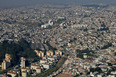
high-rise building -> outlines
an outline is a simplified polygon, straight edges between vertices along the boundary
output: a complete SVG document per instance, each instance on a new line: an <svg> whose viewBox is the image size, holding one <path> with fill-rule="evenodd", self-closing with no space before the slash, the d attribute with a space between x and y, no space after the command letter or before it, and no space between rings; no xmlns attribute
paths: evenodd
<svg viewBox="0 0 116 77"><path fill-rule="evenodd" d="M10 54L5 54L5 60L3 60L2 65L2 70L6 70L7 68L11 66L11 58Z"/></svg>
<svg viewBox="0 0 116 77"><path fill-rule="evenodd" d="M11 55L9 54L5 54L5 60L7 61L11 60Z"/></svg>
<svg viewBox="0 0 116 77"><path fill-rule="evenodd" d="M2 66L2 70L5 70L6 68L6 63L8 63L4 60L3 59Z"/></svg>
<svg viewBox="0 0 116 77"><path fill-rule="evenodd" d="M39 57L43 57L44 56L44 52L36 50L34 50Z"/></svg>
<svg viewBox="0 0 116 77"><path fill-rule="evenodd" d="M62 52L58 50L56 50L55 53L55 55L59 55L62 56Z"/></svg>
<svg viewBox="0 0 116 77"><path fill-rule="evenodd" d="M25 67L25 63L26 59L23 57L21 57L21 65L20 63L21 68Z"/></svg>
<svg viewBox="0 0 116 77"><path fill-rule="evenodd" d="M46 54L48 56L53 56L53 51L47 51Z"/></svg>

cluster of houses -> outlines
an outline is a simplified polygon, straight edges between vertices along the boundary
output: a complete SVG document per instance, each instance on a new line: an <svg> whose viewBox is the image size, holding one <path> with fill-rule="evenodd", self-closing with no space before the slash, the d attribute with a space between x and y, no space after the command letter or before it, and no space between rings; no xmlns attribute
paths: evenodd
<svg viewBox="0 0 116 77"><path fill-rule="evenodd" d="M62 52L58 50L55 51L55 52L48 50L50 51L46 51L46 53L42 51L35 50L33 51L37 53L36 54L40 57L40 60L37 62L33 63L32 62L30 66L26 67L26 58L22 57L20 59L20 67L17 65L13 67L13 69L7 72L6 76L10 76L15 77L17 76L26 77L29 75L35 76L35 75L47 70L56 65L56 64L62 55ZM11 60L11 58L9 54L6 54L5 57L5 61L7 61ZM2 69L6 70L8 68L5 68L9 66L7 64L6 62L6 66L3 64L5 62L3 61L2 65Z"/></svg>

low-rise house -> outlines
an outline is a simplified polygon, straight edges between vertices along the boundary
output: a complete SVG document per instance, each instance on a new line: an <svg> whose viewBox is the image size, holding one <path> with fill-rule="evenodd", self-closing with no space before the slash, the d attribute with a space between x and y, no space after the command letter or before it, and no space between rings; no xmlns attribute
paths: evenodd
<svg viewBox="0 0 116 77"><path fill-rule="evenodd" d="M47 59L42 59L41 61L40 59L40 64L45 63L49 62L48 61Z"/></svg>
<svg viewBox="0 0 116 77"><path fill-rule="evenodd" d="M8 70L7 75L11 75L11 77L16 77L17 75L18 74L14 71L9 71Z"/></svg>
<svg viewBox="0 0 116 77"><path fill-rule="evenodd" d="M26 71L22 71L22 77L27 77L27 72Z"/></svg>
<svg viewBox="0 0 116 77"><path fill-rule="evenodd" d="M35 69L41 66L38 64L31 64L31 69Z"/></svg>
<svg viewBox="0 0 116 77"><path fill-rule="evenodd" d="M43 68L48 69L52 68L50 67L52 66L48 63L43 63L42 62Z"/></svg>

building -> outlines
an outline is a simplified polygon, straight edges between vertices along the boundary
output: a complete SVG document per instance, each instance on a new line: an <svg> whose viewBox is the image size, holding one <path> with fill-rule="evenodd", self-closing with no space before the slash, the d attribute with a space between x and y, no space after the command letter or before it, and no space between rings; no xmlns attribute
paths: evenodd
<svg viewBox="0 0 116 77"><path fill-rule="evenodd" d="M37 67L39 68L36 68L36 73L41 73L41 67Z"/></svg>
<svg viewBox="0 0 116 77"><path fill-rule="evenodd" d="M11 75L11 77L16 77L17 75L18 74L14 71L9 71L8 70L7 75Z"/></svg>
<svg viewBox="0 0 116 77"><path fill-rule="evenodd" d="M2 70L6 70L7 68L11 66L11 62L10 61L8 62L5 60L3 60L2 65Z"/></svg>
<svg viewBox="0 0 116 77"><path fill-rule="evenodd" d="M22 71L22 77L27 77L27 72L26 71Z"/></svg>
<svg viewBox="0 0 116 77"><path fill-rule="evenodd" d="M55 53L55 55L59 55L62 56L62 52L58 50L56 50Z"/></svg>
<svg viewBox="0 0 116 77"><path fill-rule="evenodd" d="M34 50L39 57L43 57L44 56L44 52L36 50Z"/></svg>
<svg viewBox="0 0 116 77"><path fill-rule="evenodd" d="M42 62L43 68L48 69L52 68L50 67L52 66L48 63L43 63Z"/></svg>
<svg viewBox="0 0 116 77"><path fill-rule="evenodd" d="M7 66L6 65L7 62L4 60L2 63L2 70L6 70Z"/></svg>
<svg viewBox="0 0 116 77"><path fill-rule="evenodd" d="M21 65L20 63L21 68L25 67L25 63L26 59L23 57L21 57Z"/></svg>
<svg viewBox="0 0 116 77"><path fill-rule="evenodd" d="M9 54L5 54L5 59L8 63L9 60L11 60L11 55Z"/></svg>
<svg viewBox="0 0 116 77"><path fill-rule="evenodd" d="M42 59L47 59L47 56L43 56Z"/></svg>
<svg viewBox="0 0 116 77"><path fill-rule="evenodd" d="M68 43L68 47L71 47L71 43Z"/></svg>
<svg viewBox="0 0 116 77"><path fill-rule="evenodd" d="M56 62L54 61L49 61L49 62L51 65L52 66L56 64Z"/></svg>
<svg viewBox="0 0 116 77"><path fill-rule="evenodd" d="M53 56L53 51L47 51L46 54L48 56Z"/></svg>
<svg viewBox="0 0 116 77"><path fill-rule="evenodd" d="M26 69L27 68L23 67L22 66L21 71L26 71Z"/></svg>
<svg viewBox="0 0 116 77"><path fill-rule="evenodd" d="M38 64L31 64L31 68L32 70L36 70L36 73L41 73L42 69L42 67Z"/></svg>
<svg viewBox="0 0 116 77"><path fill-rule="evenodd" d="M41 65L43 63L47 63L48 62L47 59L44 59L40 60Z"/></svg>
<svg viewBox="0 0 116 77"><path fill-rule="evenodd" d="M56 61L54 57L49 56L48 59L48 60L52 61Z"/></svg>
<svg viewBox="0 0 116 77"><path fill-rule="evenodd" d="M22 69L21 67L21 72L24 71L26 71L28 74L30 72L30 68L28 67L23 67Z"/></svg>
<svg viewBox="0 0 116 77"><path fill-rule="evenodd" d="M5 60L3 60L2 65L2 70L6 70L7 68L11 66L11 58L10 54L5 54Z"/></svg>
<svg viewBox="0 0 116 77"><path fill-rule="evenodd" d="M61 59L60 58L60 56L59 55L55 55L53 56L55 60Z"/></svg>
<svg viewBox="0 0 116 77"><path fill-rule="evenodd" d="M70 28L87 28L89 26L86 24L75 24L70 26L72 27Z"/></svg>
<svg viewBox="0 0 116 77"><path fill-rule="evenodd" d="M41 28L47 28L53 25L52 19L51 21L50 19L49 22L45 24L41 25Z"/></svg>
<svg viewBox="0 0 116 77"><path fill-rule="evenodd" d="M38 64L31 64L31 69L35 69L41 66Z"/></svg>

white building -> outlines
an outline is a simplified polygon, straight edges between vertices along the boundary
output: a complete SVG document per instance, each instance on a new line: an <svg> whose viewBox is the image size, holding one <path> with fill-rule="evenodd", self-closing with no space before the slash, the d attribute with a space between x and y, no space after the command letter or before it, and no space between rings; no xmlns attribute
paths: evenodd
<svg viewBox="0 0 116 77"><path fill-rule="evenodd" d="M48 63L42 63L43 67L46 69L50 69L51 67L52 66Z"/></svg>
<svg viewBox="0 0 116 77"><path fill-rule="evenodd" d="M44 59L40 60L41 65L43 63L47 63L48 62L47 59Z"/></svg>
<svg viewBox="0 0 116 77"><path fill-rule="evenodd" d="M21 65L20 63L21 68L25 67L25 63L26 59L23 57L21 57Z"/></svg>
<svg viewBox="0 0 116 77"><path fill-rule="evenodd" d="M38 64L31 64L31 69L36 69L41 66Z"/></svg>
<svg viewBox="0 0 116 77"><path fill-rule="evenodd" d="M48 60L54 61L52 60L56 61L54 57L48 57Z"/></svg>
<svg viewBox="0 0 116 77"><path fill-rule="evenodd" d="M47 28L53 25L53 23L50 19L49 22L47 24L41 25L41 28Z"/></svg>
<svg viewBox="0 0 116 77"><path fill-rule="evenodd" d="M74 24L76 25L72 25L71 28L77 28L88 27L88 25L86 24Z"/></svg>

